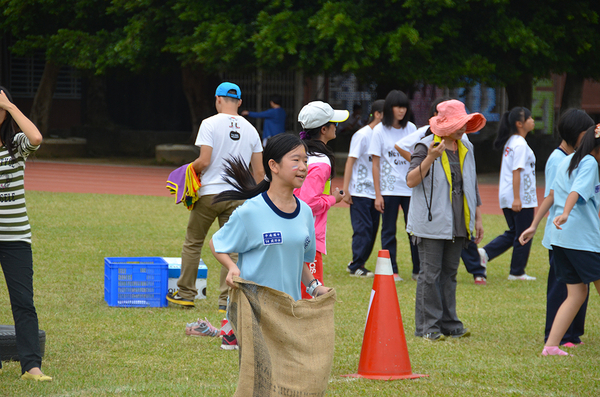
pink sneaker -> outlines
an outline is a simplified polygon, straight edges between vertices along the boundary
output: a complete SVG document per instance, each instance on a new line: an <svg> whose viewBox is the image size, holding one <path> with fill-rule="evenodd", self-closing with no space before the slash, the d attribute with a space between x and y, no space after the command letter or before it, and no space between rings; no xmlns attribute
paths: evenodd
<svg viewBox="0 0 600 397"><path fill-rule="evenodd" d="M573 348L573 347L577 347L584 344L583 342L577 343L568 342L564 344L563 343L562 347Z"/></svg>
<svg viewBox="0 0 600 397"><path fill-rule="evenodd" d="M556 355L565 356L569 355L568 353L562 350L557 346L544 346L542 353L543 356Z"/></svg>
<svg viewBox="0 0 600 397"><path fill-rule="evenodd" d="M220 330L216 328L205 318L204 320L199 319L195 322L187 324L185 332L187 336L204 336L215 337L219 336Z"/></svg>

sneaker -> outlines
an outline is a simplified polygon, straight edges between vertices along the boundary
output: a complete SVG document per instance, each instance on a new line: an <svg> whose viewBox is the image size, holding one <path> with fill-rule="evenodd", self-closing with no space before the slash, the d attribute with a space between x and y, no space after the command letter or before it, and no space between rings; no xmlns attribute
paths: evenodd
<svg viewBox="0 0 600 397"><path fill-rule="evenodd" d="M417 281L418 281L418 273L413 273L412 276L412 280Z"/></svg>
<svg viewBox="0 0 600 397"><path fill-rule="evenodd" d="M235 335L232 328L227 319L223 319L221 323L221 329L220 334L222 337L221 349L226 350L234 350L239 349Z"/></svg>
<svg viewBox="0 0 600 397"><path fill-rule="evenodd" d="M21 379L23 380L42 381L53 381L53 378L44 374L35 375L30 373L27 371L21 375Z"/></svg>
<svg viewBox="0 0 600 397"><path fill-rule="evenodd" d="M223 336L222 341L220 348L224 350L238 350L239 348L238 343L237 345L237 340L234 334L232 333L231 335L227 335Z"/></svg>
<svg viewBox="0 0 600 397"><path fill-rule="evenodd" d="M353 262L349 262L347 266L346 265L346 270L348 273L352 273L352 269L351 271L350 267L352 263Z"/></svg>
<svg viewBox="0 0 600 397"><path fill-rule="evenodd" d="M350 272L350 276L364 278L370 278L374 277L374 273L370 271L364 267L362 267Z"/></svg>
<svg viewBox="0 0 600 397"><path fill-rule="evenodd" d="M478 248L478 252L480 257L480 263L482 267L487 268L487 264L489 260L489 258L484 248Z"/></svg>
<svg viewBox="0 0 600 397"><path fill-rule="evenodd" d="M576 343L570 342L568 342L564 344L563 343L562 347L576 347L580 345L583 345L583 342Z"/></svg>
<svg viewBox="0 0 600 397"><path fill-rule="evenodd" d="M486 285L487 283L486 278L481 276L478 276L474 278L474 283L477 285Z"/></svg>
<svg viewBox="0 0 600 397"><path fill-rule="evenodd" d="M396 273L393 274L394 280L396 282L398 282L405 281Z"/></svg>
<svg viewBox="0 0 600 397"><path fill-rule="evenodd" d="M220 335L220 330L216 328L205 318L204 320L198 319L195 323L187 323L185 333L189 336L203 336L216 337Z"/></svg>
<svg viewBox="0 0 600 397"><path fill-rule="evenodd" d="M430 333L423 335L423 339L427 341L432 342L444 341L447 338L442 333L438 332L432 332L434 333Z"/></svg>
<svg viewBox="0 0 600 397"><path fill-rule="evenodd" d="M218 310L219 313L222 314L226 313L227 307L224 305L219 305Z"/></svg>
<svg viewBox="0 0 600 397"><path fill-rule="evenodd" d="M461 328L463 329L459 329L449 332L451 333L446 334L446 336L458 339L459 338L469 337L470 335L470 331L466 328Z"/></svg>
<svg viewBox="0 0 600 397"><path fill-rule="evenodd" d="M529 276L526 274L524 274L519 276L511 275L508 276L508 280L516 280L531 281L536 280L536 277Z"/></svg>
<svg viewBox="0 0 600 397"><path fill-rule="evenodd" d="M169 292L166 296L167 301L182 306L190 307L194 307L194 301L189 299L181 298L183 297L179 296L178 291L174 293Z"/></svg>

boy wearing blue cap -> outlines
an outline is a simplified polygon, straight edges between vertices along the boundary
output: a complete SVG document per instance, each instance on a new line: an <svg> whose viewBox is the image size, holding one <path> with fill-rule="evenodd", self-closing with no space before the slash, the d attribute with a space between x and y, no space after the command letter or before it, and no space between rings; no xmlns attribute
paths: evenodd
<svg viewBox="0 0 600 397"><path fill-rule="evenodd" d="M258 183L264 176L262 161L262 146L258 132L250 123L238 114L238 109L242 102L240 88L236 84L225 82L217 87L215 94L215 106L218 113L204 120L201 124L195 144L200 147L200 155L192 164L201 181L200 196L190 213L185 240L182 251L181 273L178 282L178 291L167 295L167 301L182 306L193 307L197 290L195 286L202 248L207 233L214 220L218 218L220 228L226 223L232 213L243 201L228 201L212 204L213 197L231 187L223 180L225 161L233 157L239 158L252 167L254 178ZM219 310L224 312L226 308L228 287L225 281L227 271L222 268L220 282ZM237 254L232 259L237 261Z"/></svg>

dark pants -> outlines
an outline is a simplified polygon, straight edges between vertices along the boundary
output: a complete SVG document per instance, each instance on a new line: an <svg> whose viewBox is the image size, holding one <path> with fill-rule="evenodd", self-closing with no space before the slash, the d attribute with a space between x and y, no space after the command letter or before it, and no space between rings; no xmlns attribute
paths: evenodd
<svg viewBox="0 0 600 397"><path fill-rule="evenodd" d="M567 285L556 280L553 250L549 250L549 261L550 265L548 277L547 292L546 318L545 331L545 342L547 341L554 319L559 308L567 297ZM572 323L567 330L560 343L561 345L570 342L576 344L582 343L580 338L584 333L585 318L589 296L589 288L588 291L588 296L575 317Z"/></svg>
<svg viewBox="0 0 600 397"><path fill-rule="evenodd" d="M494 258L500 255L512 247L513 249L511 263L510 274L516 276L524 275L530 251L532 239L526 245L521 245L518 239L522 232L530 226L534 217L534 208L524 208L519 212L515 212L510 209L504 208L503 211L509 229L486 245L484 248L490 261Z"/></svg>
<svg viewBox="0 0 600 397"><path fill-rule="evenodd" d="M456 312L456 289L457 283L456 279L460 255L464 242L464 238L457 238L453 241L421 238L418 247L421 260L421 268L417 282L415 312L415 336L422 336L429 333L438 332L448 334L454 331L463 329L463 324L458 318Z"/></svg>
<svg viewBox="0 0 600 397"><path fill-rule="evenodd" d="M404 221L406 226L410 202L410 196L383 196L384 202L384 212L382 216L382 223L381 238L382 248L389 251L392 264L393 272L398 274L398 268L396 259L397 253L397 243L396 234L399 209L401 206L404 214ZM407 232L408 240L410 245L412 262L412 270L413 274L419 274L419 252L417 246L411 242L410 236Z"/></svg>
<svg viewBox="0 0 600 397"><path fill-rule="evenodd" d="M0 261L8 289L15 326L17 350L20 358L22 373L36 367L41 367L41 355L39 337L38 319L33 300L33 273L31 245L25 242L0 242Z"/></svg>
<svg viewBox="0 0 600 397"><path fill-rule="evenodd" d="M486 267L481 266L481 262L479 254L477 245L472 240L468 242L467 247L463 249L461 253L461 257L466 268L469 273L473 275L473 277L486 277Z"/></svg>
<svg viewBox="0 0 600 397"><path fill-rule="evenodd" d="M353 230L352 243L352 261L348 268L353 271L359 268L364 267L373 249L379 225L380 213L374 208L374 200L369 198L352 196L352 201L354 203L350 205L350 217Z"/></svg>

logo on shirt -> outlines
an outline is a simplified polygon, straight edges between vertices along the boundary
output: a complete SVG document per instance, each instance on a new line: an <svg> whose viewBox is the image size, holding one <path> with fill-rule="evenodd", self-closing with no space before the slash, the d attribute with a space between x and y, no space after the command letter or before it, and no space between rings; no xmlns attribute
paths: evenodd
<svg viewBox="0 0 600 397"><path fill-rule="evenodd" d="M6 189L10 187L13 178L12 174L3 174L5 175L0 175L0 189Z"/></svg>
<svg viewBox="0 0 600 397"><path fill-rule="evenodd" d="M234 131L230 131L230 138L235 141L238 141L240 138L240 134L238 132Z"/></svg>
<svg viewBox="0 0 600 397"><path fill-rule="evenodd" d="M306 250L309 246L311 241L309 236L307 236L304 243L304 249Z"/></svg>
<svg viewBox="0 0 600 397"><path fill-rule="evenodd" d="M596 185L595 188L595 192L596 194L600 192L600 185Z"/></svg>
<svg viewBox="0 0 600 397"><path fill-rule="evenodd" d="M266 233L263 233L263 245L268 245L281 244L283 243L282 234L281 232L270 232Z"/></svg>

